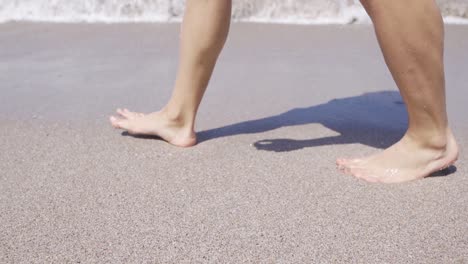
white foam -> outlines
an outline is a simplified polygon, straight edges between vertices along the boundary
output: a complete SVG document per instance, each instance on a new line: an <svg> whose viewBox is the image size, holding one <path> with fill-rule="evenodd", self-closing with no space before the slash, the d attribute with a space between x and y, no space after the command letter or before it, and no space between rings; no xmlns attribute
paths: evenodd
<svg viewBox="0 0 468 264"><path fill-rule="evenodd" d="M264 23L294 24L319 24L317 25L326 24L352 24L356 23L361 24L367 24L371 22L371 21L364 9L360 6L356 5L346 6L339 9L339 11L334 13L330 12L324 12L324 14L312 18L306 16L287 14L288 15L274 16L268 16L261 13L261 14L241 19L241 21Z"/></svg>
<svg viewBox="0 0 468 264"><path fill-rule="evenodd" d="M81 0L77 1L63 0L0 0L0 22L19 21L46 22L84 22L117 23L140 22L178 22L183 18L184 0ZM242 21L266 23L303 24L333 24L370 23L370 20L358 0L234 0L233 16L235 21ZM468 0L438 0L445 15L444 22L452 24L468 24L468 19L462 17L468 16Z"/></svg>
<svg viewBox="0 0 468 264"><path fill-rule="evenodd" d="M451 16L447 16L445 17L444 18L444 23L449 24L459 24L463 25L468 24L468 20L467 18L463 18Z"/></svg>
<svg viewBox="0 0 468 264"><path fill-rule="evenodd" d="M13 21L29 21L52 22L107 22L111 23L118 22L164 22L170 20L171 14L170 10L171 6L169 1L165 0L82 0L78 1L62 0L0 0L0 21L4 22Z"/></svg>

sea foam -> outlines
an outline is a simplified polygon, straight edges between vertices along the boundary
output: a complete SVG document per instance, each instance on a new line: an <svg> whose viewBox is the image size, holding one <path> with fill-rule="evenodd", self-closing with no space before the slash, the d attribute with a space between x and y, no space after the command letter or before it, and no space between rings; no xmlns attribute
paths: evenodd
<svg viewBox="0 0 468 264"><path fill-rule="evenodd" d="M167 22L180 21L183 15L184 7L184 0L82 0L78 1L62 0L0 0L0 22L17 21L66 22L101 22L110 23L133 22ZM269 23L317 24L333 24L370 23L369 18L357 0L233 0L233 18L237 21L245 21ZM438 2L447 23L468 23L468 0L439 0Z"/></svg>

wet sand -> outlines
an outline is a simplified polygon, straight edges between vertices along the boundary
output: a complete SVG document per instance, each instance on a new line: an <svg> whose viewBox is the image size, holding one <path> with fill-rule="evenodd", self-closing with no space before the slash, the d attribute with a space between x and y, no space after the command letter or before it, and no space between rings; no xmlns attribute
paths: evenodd
<svg viewBox="0 0 468 264"><path fill-rule="evenodd" d="M407 121L404 105L384 65L370 26L302 26L235 24L201 108L197 128L200 144L190 149L175 148L159 140L130 137L111 128L106 118L119 106L147 112L160 108L169 97L177 62L178 25L141 24L127 25L66 25L9 23L0 25L0 251L0 263L143 263L464 263L468 261L468 162L463 152L468 146L467 84L468 54L468 26L447 26L446 49L448 100L450 120L462 151L459 162L449 170L424 180L398 185L371 185L341 174L335 168L335 157L362 156L389 146L404 133Z"/></svg>

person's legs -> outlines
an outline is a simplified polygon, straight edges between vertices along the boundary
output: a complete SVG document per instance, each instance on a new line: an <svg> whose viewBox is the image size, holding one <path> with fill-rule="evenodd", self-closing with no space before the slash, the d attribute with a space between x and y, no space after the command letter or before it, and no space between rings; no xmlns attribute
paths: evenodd
<svg viewBox="0 0 468 264"><path fill-rule="evenodd" d="M132 134L156 135L177 146L187 147L196 144L196 137L194 131L194 125L197 111L215 66L218 57L225 43L229 29L231 13L231 0L187 0L185 14L181 32L179 68L172 96L168 103L161 111L149 114L143 114L131 112L126 109L117 109L118 117L111 116L110 121L114 127L126 130Z"/></svg>
<svg viewBox="0 0 468 264"><path fill-rule="evenodd" d="M380 46L387 64L406 104L409 117L409 126L405 135L399 142L388 149L378 154L367 158L350 160L342 159L336 160L339 167L346 172L362 179L373 182L402 182L425 177L436 171L443 169L455 162L458 157L458 148L447 121L443 56L444 29L440 12L434 0L415 0L411 1L401 0L361 0L373 21Z"/></svg>

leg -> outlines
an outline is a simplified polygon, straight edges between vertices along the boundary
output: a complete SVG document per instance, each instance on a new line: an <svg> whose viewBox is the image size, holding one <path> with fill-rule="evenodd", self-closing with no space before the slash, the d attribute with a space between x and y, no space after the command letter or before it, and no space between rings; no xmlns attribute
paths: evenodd
<svg viewBox="0 0 468 264"><path fill-rule="evenodd" d="M376 155L367 158L350 160L341 159L337 160L339 167L346 172L362 179L373 182L403 182L425 177L454 163L458 157L458 148L447 121L445 92L445 85L443 59L443 40L444 30L440 12L434 0L415 0L411 1L399 0L386 1L382 0L361 0L374 23L378 40L388 67L399 89L407 107L409 119L409 127L404 137L397 143L388 149Z"/></svg>
<svg viewBox="0 0 468 264"><path fill-rule="evenodd" d="M158 136L170 143L179 146L187 147L196 144L196 137L194 131L194 124L197 111L215 66L218 57L224 45L228 34L231 12L231 0L188 0L181 31L180 54L179 68L172 96L168 103L161 111L148 114L142 114L118 109L119 118L113 116L109 119L114 127L126 130L132 134L141 134Z"/></svg>

